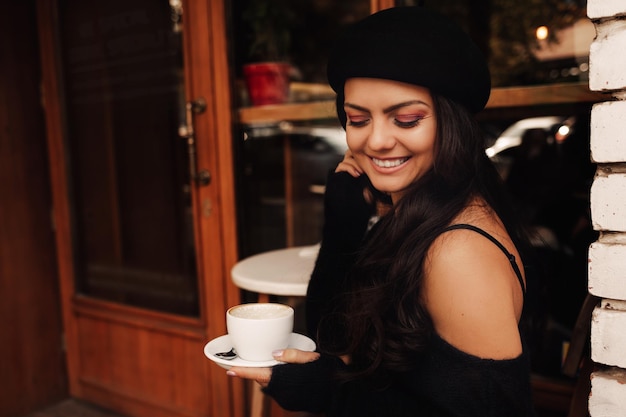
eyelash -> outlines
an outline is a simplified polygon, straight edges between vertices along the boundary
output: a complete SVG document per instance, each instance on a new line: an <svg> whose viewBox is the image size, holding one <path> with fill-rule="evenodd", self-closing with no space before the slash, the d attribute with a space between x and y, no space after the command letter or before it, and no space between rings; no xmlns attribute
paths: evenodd
<svg viewBox="0 0 626 417"><path fill-rule="evenodd" d="M354 121L350 119L348 119L348 125L354 127L364 127L369 121L369 119L364 119L361 121Z"/></svg>
<svg viewBox="0 0 626 417"><path fill-rule="evenodd" d="M397 119L398 118L394 119L394 124L399 127L407 129L412 128L420 124L424 117L420 116L413 119L409 121L404 122ZM348 125L356 128L363 127L368 123L370 119L364 119L361 121L354 121L348 118Z"/></svg>
<svg viewBox="0 0 626 417"><path fill-rule="evenodd" d="M416 126L420 124L420 122L425 118L422 116L418 116L420 117L415 117L415 118L405 122L401 121L397 119L394 119L394 124L402 128L411 128Z"/></svg>

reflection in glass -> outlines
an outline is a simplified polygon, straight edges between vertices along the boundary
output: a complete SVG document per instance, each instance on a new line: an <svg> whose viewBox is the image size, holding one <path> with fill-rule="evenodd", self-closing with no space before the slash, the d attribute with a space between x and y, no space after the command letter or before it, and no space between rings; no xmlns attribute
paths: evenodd
<svg viewBox="0 0 626 417"><path fill-rule="evenodd" d="M467 30L488 58L494 87L516 86L551 83L584 81L588 79L588 59L589 47L595 35L593 25L586 16L586 0L533 0L521 2L514 0L483 0L475 1L439 0L425 2L427 6L451 17ZM418 5L419 0L396 0L396 6ZM540 26L547 28L547 36L544 40L537 37L537 30Z"/></svg>
<svg viewBox="0 0 626 417"><path fill-rule="evenodd" d="M597 239L597 232L593 231L589 210L589 190L595 171L595 164L591 163L589 143L590 109L587 105L567 113L557 112L515 120L502 131L486 151L500 173L513 200L519 215L528 226L537 257L529 276L534 295L530 302L536 318L532 334L531 361L533 371L539 374L554 377L564 377L561 371L563 350L571 339L575 323L587 292L587 250L590 244Z"/></svg>
<svg viewBox="0 0 626 417"><path fill-rule="evenodd" d="M287 247L316 244L321 240L323 220L323 196L328 173L341 161L346 150L345 132L336 121L323 121L317 124L305 123L283 123L275 126L247 127L240 132L237 169L238 181L238 221L240 232L240 254L242 258L261 252Z"/></svg>
<svg viewBox="0 0 626 417"><path fill-rule="evenodd" d="M337 1L303 0L294 1L284 0L235 0L230 3L232 24L233 69L235 77L238 81L239 107L251 104L244 79L244 65L263 62L279 62L288 63L290 67L288 75L293 87L288 101L307 101L328 98L329 94L326 90L302 88L301 84L326 84L326 61L332 42L336 37L342 26L366 16L370 13L370 1L363 0Z"/></svg>
<svg viewBox="0 0 626 417"><path fill-rule="evenodd" d="M132 305L187 315L198 315L195 250L194 250L189 180L184 141L178 137L178 128L184 108L180 22L172 20L179 15L166 1L136 0L129 1L87 2L80 0L62 0L59 9L67 120L67 139L75 240L77 289L79 293Z"/></svg>

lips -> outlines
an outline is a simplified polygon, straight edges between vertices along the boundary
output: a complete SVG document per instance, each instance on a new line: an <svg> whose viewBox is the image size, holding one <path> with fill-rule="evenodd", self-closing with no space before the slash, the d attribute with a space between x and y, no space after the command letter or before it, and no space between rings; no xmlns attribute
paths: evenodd
<svg viewBox="0 0 626 417"><path fill-rule="evenodd" d="M390 159L386 159L384 160L375 158L371 158L374 164L379 167L384 168L393 168L401 165L406 162L409 158L407 157L402 157L404 158Z"/></svg>

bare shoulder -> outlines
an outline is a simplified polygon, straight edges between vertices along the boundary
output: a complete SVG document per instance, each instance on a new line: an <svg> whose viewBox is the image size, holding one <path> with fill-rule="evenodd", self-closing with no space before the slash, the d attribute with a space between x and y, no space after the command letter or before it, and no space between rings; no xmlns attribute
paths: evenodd
<svg viewBox="0 0 626 417"><path fill-rule="evenodd" d="M443 233L433 243L428 253L425 265L425 276L423 292L423 301L431 316L437 333L444 339L459 349L479 357L501 359L517 357L522 351L518 327L523 301L523 292L509 259L501 249L484 236L472 230L458 229ZM508 251L518 255L516 250L503 228L492 222L479 222L477 226L484 229L504 245Z"/></svg>

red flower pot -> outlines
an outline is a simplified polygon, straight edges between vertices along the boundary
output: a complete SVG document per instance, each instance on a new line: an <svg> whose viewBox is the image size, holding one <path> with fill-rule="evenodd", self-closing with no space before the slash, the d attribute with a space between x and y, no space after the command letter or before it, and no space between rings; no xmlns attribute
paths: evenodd
<svg viewBox="0 0 626 417"><path fill-rule="evenodd" d="M243 68L249 96L252 104L256 106L261 105L285 103L288 99L289 95L289 72L290 68L289 64L283 63L266 62L262 63L246 64Z"/></svg>

